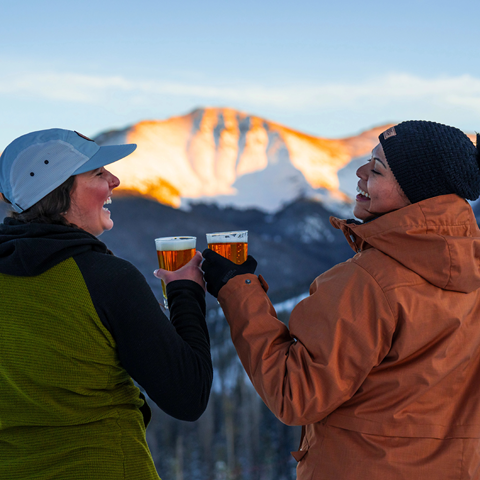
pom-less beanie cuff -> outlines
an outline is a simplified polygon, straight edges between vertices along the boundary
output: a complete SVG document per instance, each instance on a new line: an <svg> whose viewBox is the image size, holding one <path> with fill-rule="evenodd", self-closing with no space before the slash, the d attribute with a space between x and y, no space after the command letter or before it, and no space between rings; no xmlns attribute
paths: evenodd
<svg viewBox="0 0 480 480"><path fill-rule="evenodd" d="M466 134L456 128L433 122L425 121L406 121L388 129L379 136L387 161L395 177L403 191L412 204L436 196L454 193L465 199L476 200L480 194L480 179L479 154L476 147ZM477 146L479 138L477 134Z"/></svg>

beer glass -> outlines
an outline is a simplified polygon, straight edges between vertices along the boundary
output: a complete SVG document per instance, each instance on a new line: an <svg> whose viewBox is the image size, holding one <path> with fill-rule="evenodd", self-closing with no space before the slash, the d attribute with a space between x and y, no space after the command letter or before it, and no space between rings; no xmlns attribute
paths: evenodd
<svg viewBox="0 0 480 480"><path fill-rule="evenodd" d="M248 231L233 231L229 232L206 233L208 248L237 264L240 264L246 261L248 253Z"/></svg>
<svg viewBox="0 0 480 480"><path fill-rule="evenodd" d="M160 268L170 271L175 271L187 264L193 257L196 251L196 237L186 236L177 236L173 237L164 237L155 239L157 254ZM168 309L168 304L166 290L166 286L163 280L161 280L163 293L164 303L165 308Z"/></svg>

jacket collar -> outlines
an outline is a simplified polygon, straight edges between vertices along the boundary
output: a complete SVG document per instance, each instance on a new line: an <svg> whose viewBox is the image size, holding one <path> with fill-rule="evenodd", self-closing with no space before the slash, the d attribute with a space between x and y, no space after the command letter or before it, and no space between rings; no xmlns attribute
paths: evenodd
<svg viewBox="0 0 480 480"><path fill-rule="evenodd" d="M0 273L18 276L34 276L42 273L70 257L92 250L103 253L109 253L106 246L94 236L81 229L67 226L33 223L24 223L11 218L6 218L0 226Z"/></svg>
<svg viewBox="0 0 480 480"><path fill-rule="evenodd" d="M454 194L430 198L389 213L363 224L346 220L341 220L333 217L329 220L335 228L341 229L350 245L357 253L373 247L389 256L435 285L443 289L467 292L480 288L480 232L472 209L466 200L462 199Z"/></svg>

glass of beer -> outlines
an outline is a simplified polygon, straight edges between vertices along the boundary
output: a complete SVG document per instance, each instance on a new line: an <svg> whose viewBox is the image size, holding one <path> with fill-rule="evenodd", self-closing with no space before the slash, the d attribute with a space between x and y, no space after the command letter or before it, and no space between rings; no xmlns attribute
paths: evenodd
<svg viewBox="0 0 480 480"><path fill-rule="evenodd" d="M208 248L237 264L240 264L246 261L248 253L248 231L242 231L220 232L206 234Z"/></svg>
<svg viewBox="0 0 480 480"><path fill-rule="evenodd" d="M157 254L160 268L170 271L175 271L187 264L193 257L196 251L196 237L188 236L176 236L172 237L164 237L155 239ZM162 286L165 308L168 309L168 304L166 290L166 285L162 279Z"/></svg>

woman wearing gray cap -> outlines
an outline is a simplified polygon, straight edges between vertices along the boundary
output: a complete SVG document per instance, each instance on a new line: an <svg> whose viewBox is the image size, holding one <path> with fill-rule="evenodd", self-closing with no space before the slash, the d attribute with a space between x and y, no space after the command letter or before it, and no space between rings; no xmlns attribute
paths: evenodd
<svg viewBox="0 0 480 480"><path fill-rule="evenodd" d="M88 138L70 130L52 129L27 134L13 141L0 156L0 190L15 212L0 225L0 447L0 479L130 479L159 479L145 439L145 430L151 415L144 397L132 381L136 380L165 412L181 420L195 421L206 408L212 380L212 368L205 316L204 284L200 268L201 256L199 252L189 264L168 276L168 297L172 321L166 318L145 279L132 264L113 255L96 237L113 226L109 211L105 208L120 180L104 167L132 153L137 145L99 146Z"/></svg>
<svg viewBox="0 0 480 480"><path fill-rule="evenodd" d="M362 221L331 219L333 226L342 230L356 255L319 276L311 285L310 295L294 308L287 326L277 320L275 311L266 294L267 286L262 277L253 275L257 263L251 258L240 267L206 249L203 267L208 291L218 298L227 318L236 350L255 388L269 408L283 423L303 426L299 450L294 453L298 478L327 480L480 479L480 232L472 209L466 199L475 200L480 194L479 151L466 135L456 128L425 121L406 121L382 133L369 161L356 172L359 179L354 215Z"/></svg>

